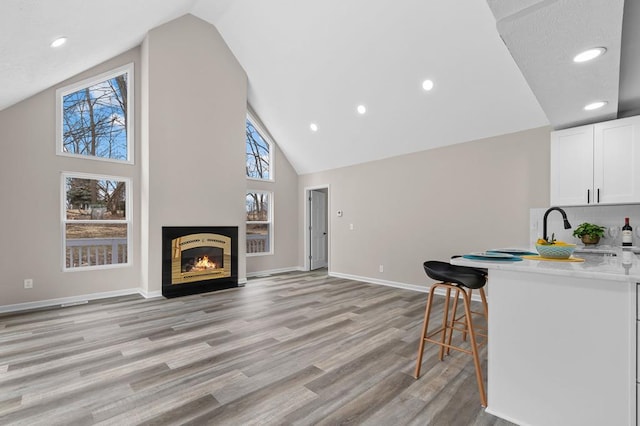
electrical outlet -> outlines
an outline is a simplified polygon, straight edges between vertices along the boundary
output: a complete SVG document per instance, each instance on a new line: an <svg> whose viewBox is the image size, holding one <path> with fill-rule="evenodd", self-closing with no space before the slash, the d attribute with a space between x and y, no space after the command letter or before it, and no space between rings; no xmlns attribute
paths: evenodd
<svg viewBox="0 0 640 426"><path fill-rule="evenodd" d="M33 288L33 279L24 279L24 288L27 289Z"/></svg>
<svg viewBox="0 0 640 426"><path fill-rule="evenodd" d="M380 273L384 272L384 267L383 265L379 265L379 272L382 272Z"/></svg>

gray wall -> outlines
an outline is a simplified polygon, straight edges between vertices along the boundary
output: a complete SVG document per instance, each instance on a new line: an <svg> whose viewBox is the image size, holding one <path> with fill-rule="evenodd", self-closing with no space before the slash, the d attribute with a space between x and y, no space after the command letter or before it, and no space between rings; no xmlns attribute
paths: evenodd
<svg viewBox="0 0 640 426"><path fill-rule="evenodd" d="M143 241L148 248L142 247L142 290L151 293L161 290L161 226L239 226L238 272L240 280L246 278L244 219L246 179L245 166L245 130L247 79L243 70L216 29L209 24L191 15L186 15L149 32L143 44L143 91L142 108L149 115L144 118L149 124L142 137L142 149L148 161L142 168L141 188Z"/></svg>
<svg viewBox="0 0 640 426"><path fill-rule="evenodd" d="M529 208L547 206L549 202L549 128L540 128L323 172L299 176L299 195L305 187L330 184L330 272L403 284L426 285L427 281L421 262L432 259L448 260L451 255L507 246L529 246ZM304 226L304 205L299 203L300 236ZM304 246L299 238L299 264L304 264ZM336 217L336 210L343 210L343 217ZM384 272L379 272L380 264L384 265ZM348 230L351 223L355 229Z"/></svg>
<svg viewBox="0 0 640 426"><path fill-rule="evenodd" d="M2 239L0 246L0 306L96 293L117 291L139 287L140 240L139 235L140 201L133 195L133 253L132 266L105 270L62 272L61 183L61 172L68 171L115 175L132 178L134 194L139 191L139 146L136 141L135 165L117 164L99 161L56 156L55 89L93 76L134 61L135 71L135 95L139 96L139 83L140 55L139 48L129 51L0 112L0 142L3 150L0 156L0 187ZM139 103L135 105L136 131L134 137L139 140ZM34 279L34 289L23 289L24 278Z"/></svg>

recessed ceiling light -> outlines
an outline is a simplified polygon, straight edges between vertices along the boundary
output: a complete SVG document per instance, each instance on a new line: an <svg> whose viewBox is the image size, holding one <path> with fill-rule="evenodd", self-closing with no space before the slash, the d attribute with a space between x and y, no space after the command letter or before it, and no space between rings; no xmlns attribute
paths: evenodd
<svg viewBox="0 0 640 426"><path fill-rule="evenodd" d="M358 105L357 108L357 112L360 114L365 114L366 112L366 107L363 105Z"/></svg>
<svg viewBox="0 0 640 426"><path fill-rule="evenodd" d="M310 126L309 125L311 131L316 132L318 131L318 127L317 124L313 123L311 123Z"/></svg>
<svg viewBox="0 0 640 426"><path fill-rule="evenodd" d="M67 39L66 37L58 37L60 38L56 38L53 42L51 42L50 46L54 48L59 47L66 43Z"/></svg>
<svg viewBox="0 0 640 426"><path fill-rule="evenodd" d="M577 63L586 62L594 59L602 55L606 52L606 48L602 47L595 48L589 49L580 53L573 58L573 61Z"/></svg>
<svg viewBox="0 0 640 426"><path fill-rule="evenodd" d="M433 89L434 85L433 81L428 79L426 80L424 80L422 84L422 88L426 91L429 91Z"/></svg>
<svg viewBox="0 0 640 426"><path fill-rule="evenodd" d="M606 105L607 105L608 102L604 101L598 101L589 104L584 107L584 110L590 111L591 110L595 110L601 108Z"/></svg>

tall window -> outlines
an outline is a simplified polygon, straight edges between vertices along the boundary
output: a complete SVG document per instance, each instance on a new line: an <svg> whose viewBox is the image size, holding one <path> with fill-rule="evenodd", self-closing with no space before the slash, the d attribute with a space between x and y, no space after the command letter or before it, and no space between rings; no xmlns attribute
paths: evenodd
<svg viewBox="0 0 640 426"><path fill-rule="evenodd" d="M247 115L246 124L246 170L248 178L262 180L273 180L273 165L271 144L266 135L266 133L255 124L255 120L249 115Z"/></svg>
<svg viewBox="0 0 640 426"><path fill-rule="evenodd" d="M272 238L272 192L248 192L246 196L246 244L247 242L246 252L248 255L255 254L269 254L273 253Z"/></svg>
<svg viewBox="0 0 640 426"><path fill-rule="evenodd" d="M130 182L127 178L74 173L62 173L63 211L62 215L63 237L63 270L83 268L101 268L129 263L129 253L131 237L131 199Z"/></svg>
<svg viewBox="0 0 640 426"><path fill-rule="evenodd" d="M57 154L112 161L133 163L132 131L133 123L133 63L107 73L57 90L56 94L57 108Z"/></svg>

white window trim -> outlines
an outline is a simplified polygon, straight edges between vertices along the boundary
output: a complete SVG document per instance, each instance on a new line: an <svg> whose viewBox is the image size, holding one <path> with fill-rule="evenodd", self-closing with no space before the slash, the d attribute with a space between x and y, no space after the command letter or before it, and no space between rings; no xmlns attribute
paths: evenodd
<svg viewBox="0 0 640 426"><path fill-rule="evenodd" d="M130 63L112 70L60 88L56 90L56 154L62 156L97 161L102 161L114 163L134 164L134 134L135 130L134 115L135 104L134 101L134 93L135 89L134 84L134 63ZM64 152L63 147L63 127L62 123L63 109L63 100L66 95L95 84L108 80L124 73L128 73L127 84L127 103L129 106L127 113L127 121L128 125L127 134L127 160L114 159Z"/></svg>
<svg viewBox="0 0 640 426"><path fill-rule="evenodd" d="M260 182L275 182L275 153L275 144L272 139L270 135L251 112L247 110L247 117L262 137L269 145L269 160L270 168L269 173L270 179L263 179L255 178L247 176L247 180L251 181ZM246 125L245 130L246 132Z"/></svg>
<svg viewBox="0 0 640 426"><path fill-rule="evenodd" d="M275 250L274 249L275 244L274 219L273 212L274 214L274 196L272 191L260 190L254 190L248 189L245 194L254 193L263 193L269 195L269 221L245 221L245 234L246 232L246 224L269 224L269 240L270 244L269 245L270 251L266 252L254 253L246 253L246 257L255 257L273 255ZM246 216L246 210L245 213ZM246 233L245 236L246 239Z"/></svg>
<svg viewBox="0 0 640 426"><path fill-rule="evenodd" d="M66 171L61 173L61 264L63 272L70 272L94 270L121 268L131 266L132 254L132 185L131 179L127 177ZM71 223L79 224L86 223L95 223L98 221L92 220L67 220L66 211L66 178L76 178L98 180L113 180L125 182L126 188L126 207L125 214L126 220L102 220L98 223L105 224L121 224L125 223L127 226L127 263L87 266L67 268L66 263L66 224Z"/></svg>

